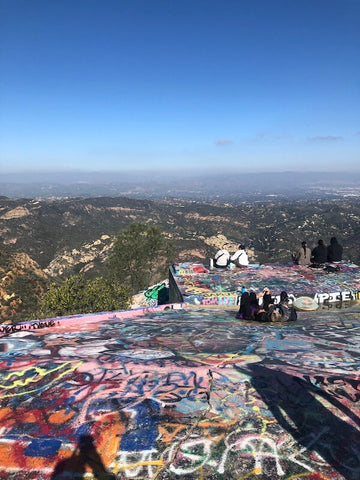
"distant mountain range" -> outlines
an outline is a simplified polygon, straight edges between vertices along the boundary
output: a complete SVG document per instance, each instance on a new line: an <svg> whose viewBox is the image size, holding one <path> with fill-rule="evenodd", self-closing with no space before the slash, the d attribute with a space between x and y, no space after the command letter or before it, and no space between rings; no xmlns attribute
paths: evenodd
<svg viewBox="0 0 360 480"><path fill-rule="evenodd" d="M7 298L7 307L15 297L27 303L17 290L28 293L31 283L36 283L37 292L42 291L44 281L68 276L74 273L83 272L90 277L104 274L104 263L111 251L113 241L117 233L134 222L139 222L158 225L174 243L175 249L174 261L197 261L207 264L218 248L224 245L231 251L235 251L238 243L243 243L248 247L251 263L290 262L292 254L304 238L312 248L320 237L327 243L335 235L344 247L344 259L360 264L360 199L356 197L335 197L320 199L284 200L278 197L269 197L265 200L234 202L215 201L211 202L170 198L157 201L120 197L74 198L45 200L27 199L12 199L2 196L0 200L0 230L1 278L2 298ZM29 285L24 287L29 270L34 270L35 277L28 275ZM16 283L15 278L19 271L24 278ZM19 252L27 257L18 257Z"/></svg>

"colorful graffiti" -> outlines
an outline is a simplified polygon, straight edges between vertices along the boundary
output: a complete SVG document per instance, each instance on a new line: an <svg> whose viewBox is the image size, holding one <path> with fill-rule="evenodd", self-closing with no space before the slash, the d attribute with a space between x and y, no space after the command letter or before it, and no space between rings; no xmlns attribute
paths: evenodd
<svg viewBox="0 0 360 480"><path fill-rule="evenodd" d="M185 302L194 305L220 305L233 306L237 304L239 295L243 286L248 290L259 292L267 285L278 298L281 291L286 290L291 298L296 298L302 296L310 296L320 303L344 302L358 299L360 290L360 266L343 262L337 266L339 271L330 273L322 269L313 269L307 266L266 264L262 265L251 265L247 268L231 270L231 269L207 271L196 273L191 263L175 264L171 270L171 274L175 281L172 285L176 284Z"/></svg>
<svg viewBox="0 0 360 480"><path fill-rule="evenodd" d="M146 309L48 320L49 326L3 330L0 336L0 480L58 480L83 478L120 479L256 479L358 479L360 474L360 355L360 313L354 309L302 313L294 325L263 325L235 320L232 311L194 308L185 311L180 304Z"/></svg>
<svg viewBox="0 0 360 480"><path fill-rule="evenodd" d="M162 297L166 297L168 299L169 280L165 280L160 282L137 294L132 297L132 308L147 307L156 306L159 304L167 303L169 302L159 301Z"/></svg>

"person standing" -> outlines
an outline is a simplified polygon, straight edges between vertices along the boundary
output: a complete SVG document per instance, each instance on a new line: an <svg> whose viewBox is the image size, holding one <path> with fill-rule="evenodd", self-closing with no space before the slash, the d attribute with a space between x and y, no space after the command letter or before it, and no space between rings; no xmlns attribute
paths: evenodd
<svg viewBox="0 0 360 480"><path fill-rule="evenodd" d="M230 262L234 263L235 265L239 267L248 266L249 264L248 256L247 254L244 246L240 244L237 251L230 257Z"/></svg>
<svg viewBox="0 0 360 480"><path fill-rule="evenodd" d="M295 263L299 265L309 265L311 262L311 251L309 247L307 247L307 245L306 241L301 242L301 246L295 254L293 258L294 258Z"/></svg>
<svg viewBox="0 0 360 480"><path fill-rule="evenodd" d="M327 261L330 262L340 262L342 259L343 252L343 248L338 242L336 238L337 237L332 237L330 241L330 245L327 248Z"/></svg>

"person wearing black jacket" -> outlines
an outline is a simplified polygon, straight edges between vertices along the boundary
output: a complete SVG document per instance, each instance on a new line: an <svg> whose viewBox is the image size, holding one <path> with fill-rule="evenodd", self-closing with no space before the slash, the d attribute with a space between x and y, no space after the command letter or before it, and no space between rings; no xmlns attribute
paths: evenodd
<svg viewBox="0 0 360 480"><path fill-rule="evenodd" d="M338 242L336 238L337 237L332 237L330 241L330 245L327 248L327 261L330 262L338 262L342 260L343 248Z"/></svg>
<svg viewBox="0 0 360 480"><path fill-rule="evenodd" d="M324 244L323 240L320 239L317 246L312 250L311 259L312 263L315 264L322 264L327 262L327 257L328 251L327 253L327 248Z"/></svg>
<svg viewBox="0 0 360 480"><path fill-rule="evenodd" d="M280 295L280 302L276 304L269 303L265 309L266 305L263 305L264 308L261 308L256 312L254 320L262 322L275 322L279 321L284 322L297 321L297 314L295 310L292 306L289 306L289 299L288 295L286 291L282 291ZM263 297L265 304L265 295L272 297L268 288Z"/></svg>

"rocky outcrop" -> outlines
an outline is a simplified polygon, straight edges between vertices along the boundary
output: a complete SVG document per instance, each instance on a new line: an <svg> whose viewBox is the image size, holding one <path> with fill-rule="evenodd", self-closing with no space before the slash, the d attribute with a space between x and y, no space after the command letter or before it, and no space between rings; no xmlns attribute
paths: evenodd
<svg viewBox="0 0 360 480"><path fill-rule="evenodd" d="M17 253L11 254L2 250L0 253L0 323L8 323L23 320L37 309L40 299L44 293L48 282L48 276L44 273L36 262L25 253Z"/></svg>
<svg viewBox="0 0 360 480"><path fill-rule="evenodd" d="M227 249L230 253L234 253L238 248L239 244L232 241L228 240L226 236L221 234L207 238L204 238L203 241L208 245L214 247L214 255L218 249L224 248ZM255 253L253 249L246 247L246 250L248 254L250 262L253 262L255 258Z"/></svg>
<svg viewBox="0 0 360 480"><path fill-rule="evenodd" d="M0 220L7 220L24 217L30 215L30 211L26 208L21 206L19 206L7 212L6 213L0 216Z"/></svg>
<svg viewBox="0 0 360 480"><path fill-rule="evenodd" d="M94 267L96 261L101 262L105 261L113 244L113 238L108 235L102 235L100 238L90 243L86 243L79 249L66 250L66 249L56 255L55 257L44 270L46 274L52 277L59 277L73 274L74 270L76 270L82 273L89 271Z"/></svg>

